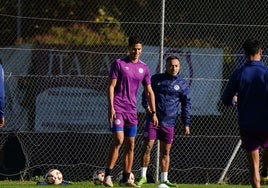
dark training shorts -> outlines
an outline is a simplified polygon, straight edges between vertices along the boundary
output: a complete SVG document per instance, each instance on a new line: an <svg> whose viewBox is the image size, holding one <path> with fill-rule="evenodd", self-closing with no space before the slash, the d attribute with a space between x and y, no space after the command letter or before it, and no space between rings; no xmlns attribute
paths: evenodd
<svg viewBox="0 0 268 188"><path fill-rule="evenodd" d="M158 139L163 142L167 144L172 144L174 135L174 126L168 126L158 125L158 127L154 127L153 122L147 121L144 130L144 138L150 140L154 140Z"/></svg>
<svg viewBox="0 0 268 188"><path fill-rule="evenodd" d="M267 148L268 146L268 133L266 132L256 132L250 131L240 130L240 135L242 143L242 146L240 146L248 152L251 152L260 148Z"/></svg>

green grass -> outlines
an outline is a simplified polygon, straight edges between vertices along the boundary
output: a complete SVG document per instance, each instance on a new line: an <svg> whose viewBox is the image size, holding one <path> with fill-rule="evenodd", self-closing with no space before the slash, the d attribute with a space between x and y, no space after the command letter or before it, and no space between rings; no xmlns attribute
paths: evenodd
<svg viewBox="0 0 268 188"><path fill-rule="evenodd" d="M59 185L36 185L36 182L34 181L0 181L0 188L38 188L38 187L42 188L51 187L49 188L56 187L54 188L64 187L69 188L67 187L74 188L92 188L104 188L104 186L100 185L97 186L90 182L75 182L71 185L67 185L63 186ZM227 185L209 184L178 184L177 188L249 188L252 186L248 185ZM157 184L146 184L141 187L143 188L157 188ZM268 188L268 185L264 185L266 186L262 186L262 188ZM116 185L115 185L114 187L120 187Z"/></svg>

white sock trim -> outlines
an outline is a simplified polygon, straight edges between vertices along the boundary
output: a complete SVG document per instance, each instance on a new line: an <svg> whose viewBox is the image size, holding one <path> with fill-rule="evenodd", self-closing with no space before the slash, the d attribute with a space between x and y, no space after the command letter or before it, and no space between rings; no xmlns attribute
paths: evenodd
<svg viewBox="0 0 268 188"><path fill-rule="evenodd" d="M168 172L161 172L161 182L167 181L168 179L167 180L168 175Z"/></svg>
<svg viewBox="0 0 268 188"><path fill-rule="evenodd" d="M141 175L142 177L146 177L147 172L147 168L149 167L141 167Z"/></svg>

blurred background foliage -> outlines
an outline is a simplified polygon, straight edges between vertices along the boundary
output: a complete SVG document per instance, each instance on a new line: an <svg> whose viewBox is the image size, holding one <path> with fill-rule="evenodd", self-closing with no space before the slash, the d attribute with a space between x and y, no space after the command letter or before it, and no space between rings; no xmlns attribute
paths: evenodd
<svg viewBox="0 0 268 188"><path fill-rule="evenodd" d="M29 42L34 43L63 44L94 45L103 43L113 45L124 45L126 38L132 30L127 23L139 24L140 31L147 31L150 35L146 42L148 44L159 45L159 41L161 22L161 11L162 2L153 0L111 0L100 0L96 1L90 0L49 0L45 1L35 0L0 0L0 7L1 23L0 32L1 36L0 41L0 46L11 45L17 43L25 43ZM224 42L226 46L231 46L241 39L244 39L248 34L252 34L252 30L239 33L235 30L226 32L222 28L222 33L216 32L207 32L208 27L202 30L200 28L198 33L191 34L194 30L194 25L211 24L211 28L216 24L221 24L224 29L230 24L266 25L268 14L263 14L263 10L267 10L268 5L257 1L254 2L260 6L252 6L252 1L248 0L244 0L240 10L236 8L242 1L224 1L224 3L218 1L207 3L198 3L184 0L179 2L175 0L169 0L168 5L166 2L165 21L166 26L170 22L180 24L176 27L177 33L165 31L165 43L179 46L217 47ZM18 37L17 30L19 18L21 22L22 32ZM192 24L187 30L181 28L181 24ZM186 40L180 39L186 35L193 37ZM147 27L144 23L153 23L151 27ZM93 42L92 38L96 39Z"/></svg>

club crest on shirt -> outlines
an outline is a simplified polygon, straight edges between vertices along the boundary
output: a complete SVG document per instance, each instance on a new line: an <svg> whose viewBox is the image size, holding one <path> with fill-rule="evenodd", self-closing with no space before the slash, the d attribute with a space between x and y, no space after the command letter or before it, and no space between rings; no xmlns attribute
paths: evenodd
<svg viewBox="0 0 268 188"><path fill-rule="evenodd" d="M126 66L125 69L128 70L129 70L129 67Z"/></svg>
<svg viewBox="0 0 268 188"><path fill-rule="evenodd" d="M143 68L139 68L138 72L139 70L139 73L143 73L144 72Z"/></svg>
<svg viewBox="0 0 268 188"><path fill-rule="evenodd" d="M178 85L174 85L174 88L176 91L180 89L180 86Z"/></svg>

